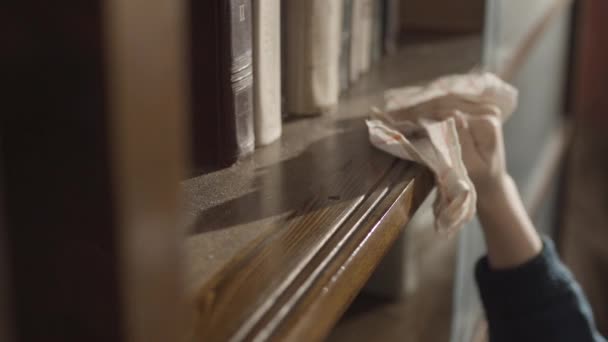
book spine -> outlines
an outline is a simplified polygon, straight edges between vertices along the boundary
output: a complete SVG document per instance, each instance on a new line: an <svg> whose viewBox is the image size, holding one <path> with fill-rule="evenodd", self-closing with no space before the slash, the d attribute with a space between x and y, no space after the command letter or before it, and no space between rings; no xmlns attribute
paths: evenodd
<svg viewBox="0 0 608 342"><path fill-rule="evenodd" d="M340 67L340 90L345 91L350 86L350 62L351 40L352 16L353 7L352 9L353 0L343 0L342 30L341 35Z"/></svg>
<svg viewBox="0 0 608 342"><path fill-rule="evenodd" d="M256 145L261 146L269 144L278 139L281 134L281 29L281 0L253 0L254 44L254 97L255 137Z"/></svg>
<svg viewBox="0 0 608 342"><path fill-rule="evenodd" d="M323 113L333 110L337 104L339 93L339 68L342 4L342 0L288 0L284 2L287 33L285 50L286 66L285 84L286 106L287 112L294 114L311 115Z"/></svg>
<svg viewBox="0 0 608 342"><path fill-rule="evenodd" d="M227 133L224 137L224 144L226 148L223 152L226 162L231 162L240 157L253 152L255 140L254 136L253 103L253 54L252 5L251 0L229 0L229 21L226 25L229 47L223 51L229 51L228 58L223 61L230 61L229 74L230 87L225 94L225 106L228 115L224 115L223 131Z"/></svg>
<svg viewBox="0 0 608 342"><path fill-rule="evenodd" d="M252 152L254 147L253 112L253 90L251 0L224 0L207 2L192 0L190 4L191 45L192 119L192 138L193 166L197 172L204 172L227 166L233 163L240 157Z"/></svg>
<svg viewBox="0 0 608 342"><path fill-rule="evenodd" d="M373 0L353 0L353 12L351 33L352 31L350 75L351 82L358 80L364 73L368 71L371 65L372 43L372 32Z"/></svg>

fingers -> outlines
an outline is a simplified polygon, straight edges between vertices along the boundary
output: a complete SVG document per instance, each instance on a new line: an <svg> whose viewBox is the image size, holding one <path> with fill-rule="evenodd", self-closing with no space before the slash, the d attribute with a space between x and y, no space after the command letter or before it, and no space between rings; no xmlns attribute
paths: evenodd
<svg viewBox="0 0 608 342"><path fill-rule="evenodd" d="M443 120L454 115L458 111L473 116L489 115L500 116L500 110L496 105L473 102L463 98L450 94L427 100L419 103L415 105L390 112L390 116L396 121L414 120L421 119Z"/></svg>
<svg viewBox="0 0 608 342"><path fill-rule="evenodd" d="M488 156L493 154L499 149L497 144L502 143L502 125L499 119L495 116L483 115L485 116L472 117L468 120L469 126L469 130L476 147L482 155Z"/></svg>
<svg viewBox="0 0 608 342"><path fill-rule="evenodd" d="M479 172L479 171L487 168L485 160L480 154L473 139L468 121L466 115L461 113L456 113L454 116L455 124L459 139L461 150L461 156L470 176Z"/></svg>

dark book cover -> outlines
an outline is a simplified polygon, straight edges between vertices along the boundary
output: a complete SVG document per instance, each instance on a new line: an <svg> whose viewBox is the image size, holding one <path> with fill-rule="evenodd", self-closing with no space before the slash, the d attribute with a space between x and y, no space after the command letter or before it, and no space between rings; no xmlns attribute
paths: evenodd
<svg viewBox="0 0 608 342"><path fill-rule="evenodd" d="M197 172L204 172L233 164L239 157L252 153L254 146L253 107L252 24L251 0L233 0L199 1L192 0L190 3L192 108L192 143L193 166Z"/></svg>
<svg viewBox="0 0 608 342"><path fill-rule="evenodd" d="M351 38L352 16L352 6L353 0L343 0L342 30L341 32L340 63L339 69L340 85L340 90L343 91L349 88L350 82L350 64Z"/></svg>

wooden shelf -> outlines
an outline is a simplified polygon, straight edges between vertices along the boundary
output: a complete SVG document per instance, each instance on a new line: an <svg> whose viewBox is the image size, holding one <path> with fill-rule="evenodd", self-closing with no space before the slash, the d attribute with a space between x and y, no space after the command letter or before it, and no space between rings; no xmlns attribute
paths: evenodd
<svg viewBox="0 0 608 342"><path fill-rule="evenodd" d="M378 104L385 89L420 82L447 73L466 72L480 61L480 40L478 36L461 36L429 43L416 43L387 58L345 94L336 113L319 117L288 120L284 126L284 136L279 142L258 150L253 155L230 168L184 181L183 188L185 193L184 226L188 228L188 237L184 247L188 262L188 288L194 307L192 329L198 341L255 339L259 340L278 339L318 340L324 337L366 281L373 270L432 187L432 178L428 171L414 164L397 160L373 148L369 143L364 120L371 105Z"/></svg>

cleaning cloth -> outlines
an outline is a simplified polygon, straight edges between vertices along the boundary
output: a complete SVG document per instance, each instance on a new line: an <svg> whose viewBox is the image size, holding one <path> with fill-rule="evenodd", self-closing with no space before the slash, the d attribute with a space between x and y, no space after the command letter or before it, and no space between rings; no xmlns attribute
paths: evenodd
<svg viewBox="0 0 608 342"><path fill-rule="evenodd" d="M423 86L413 86L389 90L384 93L384 104L379 108L373 108L367 123L371 143L379 149L399 158L419 163L428 167L434 173L437 189L437 196L433 207L436 229L449 234L453 233L473 218L476 210L476 192L463 162L454 116L494 115L503 122L507 120L516 108L518 94L516 89L492 73L484 72L472 72L467 74L444 76Z"/></svg>

